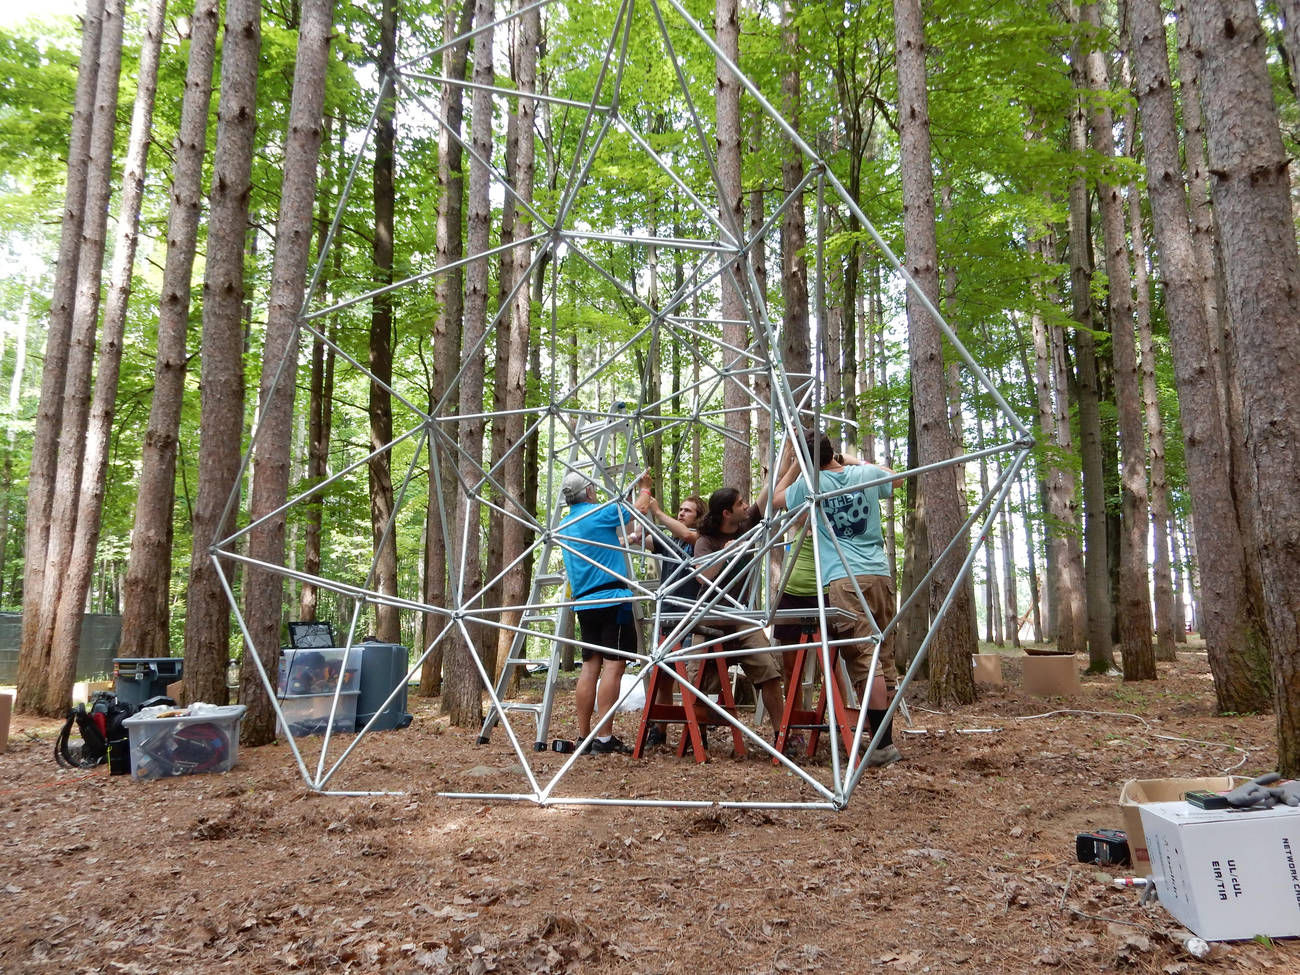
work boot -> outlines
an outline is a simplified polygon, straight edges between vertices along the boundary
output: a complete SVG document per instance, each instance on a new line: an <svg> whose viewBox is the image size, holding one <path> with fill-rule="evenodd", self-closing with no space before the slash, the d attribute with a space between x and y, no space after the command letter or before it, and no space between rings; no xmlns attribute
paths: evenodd
<svg viewBox="0 0 1300 975"><path fill-rule="evenodd" d="M897 746L892 744L883 745L876 749L868 759L866 764L870 767L882 767L892 764L901 760L902 756Z"/></svg>

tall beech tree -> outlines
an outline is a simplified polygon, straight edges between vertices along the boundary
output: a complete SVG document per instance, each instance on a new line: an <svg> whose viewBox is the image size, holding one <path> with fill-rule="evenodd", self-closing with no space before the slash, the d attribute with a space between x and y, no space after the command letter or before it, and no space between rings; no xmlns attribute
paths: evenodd
<svg viewBox="0 0 1300 975"><path fill-rule="evenodd" d="M230 503L239 475L244 416L243 321L245 293L244 267L256 122L258 62L261 45L261 8L257 0L227 0L210 202L202 313L200 429L197 496L193 507L192 548L186 604L184 685L187 699L222 704L227 700L226 671L229 658L230 608L210 552L213 544L230 533L234 523L234 506ZM258 678L250 653L241 665L241 687L253 688Z"/></svg>
<svg viewBox="0 0 1300 975"><path fill-rule="evenodd" d="M737 242L744 233L742 186L740 83L721 57L715 60L716 90L717 185L721 224ZM727 438L723 452L722 484L739 486L746 492L751 479L749 400L746 377L741 374L727 377L723 392ZM746 283L738 267L724 269L721 279L721 309L724 343L734 350L743 350L748 344ZM739 0L715 0L715 39L722 54L734 64L739 61ZM735 360L734 368L743 370L748 364L746 356L730 351L727 357Z"/></svg>
<svg viewBox="0 0 1300 975"><path fill-rule="evenodd" d="M807 260L804 251L806 243L805 209L801 204L787 208L782 217L781 233L782 335L782 358L788 373L807 374L811 369L809 354L809 301ZM800 91L800 33L793 3L787 0L781 6L782 30L782 50L785 66L782 76L782 112L793 127L798 127L801 112ZM803 155L794 144L789 144L781 162L781 186L783 195L787 196L795 191L804 178Z"/></svg>
<svg viewBox="0 0 1300 975"><path fill-rule="evenodd" d="M526 378L531 329L532 293L527 275L533 258L530 244L517 242L511 252L515 293L510 311L506 357L496 367L504 372L505 444L510 453L505 457L501 477L508 496L515 498L525 498L524 409L526 402ZM541 39L541 13L535 7L519 19L513 54L519 96L516 107L517 149L514 186L519 197L526 205L532 203L535 162L534 127L537 101L526 96L536 92L538 47ZM529 582L523 556L530 534L521 519L528 514L509 503L502 527L504 580L500 590L502 605L519 606L526 600ZM523 242L532 232L531 219L526 208L519 208L514 240ZM496 655L496 669L501 669L514 635L502 629ZM508 624L518 625L518 612L505 617Z"/></svg>
<svg viewBox="0 0 1300 975"><path fill-rule="evenodd" d="M1251 0L1208 0L1187 7L1192 40L1202 60L1202 93L1213 201L1232 321L1245 424L1245 448L1261 526L1255 554L1261 568L1272 663L1280 771L1289 776L1300 775L1300 529L1300 500L1294 489L1295 470L1300 469L1300 415L1294 408L1300 397L1300 255L1297 251L1287 156L1282 142L1265 55L1266 40Z"/></svg>
<svg viewBox="0 0 1300 975"><path fill-rule="evenodd" d="M369 367L372 377L369 386L370 443L373 454L368 464L369 488L374 565L372 585L377 592L395 596L397 592L397 539L390 526L394 510L391 451L382 450L393 438L392 395L394 328L394 295L387 291L372 298L369 338ZM374 232L372 251L376 289L393 282L394 242L394 163L396 83L395 71L398 0L383 0L380 19L378 73L387 85L376 120L373 174ZM401 642L397 608L381 604L375 606L375 634L385 642Z"/></svg>
<svg viewBox="0 0 1300 975"><path fill-rule="evenodd" d="M1077 171L1069 186L1069 242L1071 303L1074 322L1074 357L1081 465L1083 478L1085 581L1089 669L1094 672L1107 672L1114 668L1111 628L1111 599L1108 571L1108 544L1106 517L1106 495L1100 413L1100 388L1095 337L1095 310L1092 295L1092 256L1088 189L1082 161L1087 151L1087 118L1081 96L1072 110L1068 121L1069 147L1079 160ZM1083 65L1084 56L1076 36L1071 59L1075 87L1081 91L1086 87ZM1070 7L1071 16L1078 16L1078 8Z"/></svg>

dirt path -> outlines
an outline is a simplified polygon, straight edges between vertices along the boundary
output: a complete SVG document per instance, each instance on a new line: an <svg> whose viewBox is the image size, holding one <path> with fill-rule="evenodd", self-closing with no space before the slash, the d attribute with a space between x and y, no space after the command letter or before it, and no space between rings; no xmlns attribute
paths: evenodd
<svg viewBox="0 0 1300 975"><path fill-rule="evenodd" d="M474 782L496 791L518 781L514 757L499 732L486 748L435 720L436 704L416 701L414 726L364 741L344 787L408 789L402 798L323 798L305 788L284 745L242 751L232 773L137 783L123 777L58 771L51 757L53 724L16 719L8 754L0 755L1 969L4 973L559 972L859 972L869 968L915 972L1095 971L1119 967L1141 972L1300 970L1300 942L1216 944L1208 960L1196 960L1182 945L1186 933L1160 908L1138 909L1135 896L1109 887L1110 872L1075 863L1074 836L1083 829L1123 826L1113 803L1125 778L1216 774L1236 764L1249 773L1267 770L1274 754L1272 717L1213 717L1204 653L1186 652L1155 683L1125 686L1116 678L1086 679L1083 698L1048 703L1021 695L1016 661L1007 661L1008 690L986 692L976 706L944 715L913 708L915 734L900 735L905 762L870 774L842 813L563 806L442 799L436 792ZM702 767L662 752L638 762L623 756L584 757L575 785L599 795L690 795L704 786L737 795L807 795L795 777L765 761L717 759ZM1058 707L1113 713L1031 717ZM572 733L563 709L554 728Z"/></svg>

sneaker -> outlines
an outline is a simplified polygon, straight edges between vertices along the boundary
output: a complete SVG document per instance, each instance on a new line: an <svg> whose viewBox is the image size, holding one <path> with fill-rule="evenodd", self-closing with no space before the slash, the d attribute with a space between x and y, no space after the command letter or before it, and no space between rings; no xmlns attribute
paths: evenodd
<svg viewBox="0 0 1300 975"><path fill-rule="evenodd" d="M902 756L899 750L893 743L880 747L868 758L867 765L870 767L883 767L897 762L901 760Z"/></svg>
<svg viewBox="0 0 1300 975"><path fill-rule="evenodd" d="M608 754L612 753L631 754L633 749L616 736L612 736L608 741L603 742L598 739L593 740L591 744L591 752L594 754Z"/></svg>
<svg viewBox="0 0 1300 975"><path fill-rule="evenodd" d="M645 741L645 748L661 746L666 745L667 739L665 731L657 725L652 725L648 730Z"/></svg>

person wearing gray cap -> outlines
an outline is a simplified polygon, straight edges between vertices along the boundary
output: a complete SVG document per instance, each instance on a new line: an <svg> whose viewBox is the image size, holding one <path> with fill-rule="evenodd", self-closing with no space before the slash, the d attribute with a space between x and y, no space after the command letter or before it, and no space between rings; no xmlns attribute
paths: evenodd
<svg viewBox="0 0 1300 975"><path fill-rule="evenodd" d="M637 640L631 602L635 595L625 582L628 570L623 537L636 519L624 502L597 503L595 484L581 472L571 471L562 479L562 501L571 508L556 530L584 646L581 650L582 666L576 689L577 720L580 740L589 737L594 709L603 717L591 749L592 754L629 753L633 750L612 733L612 710L618 699L622 675L629 655L636 652ZM634 507L643 514L650 510L652 479L648 470L641 478Z"/></svg>

